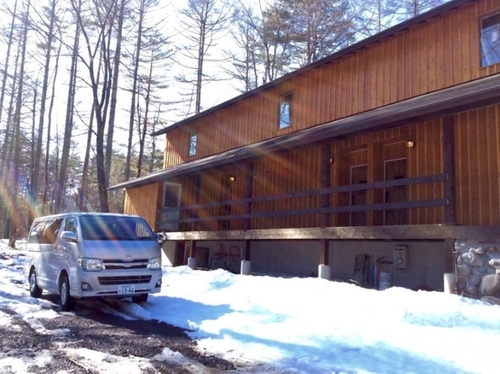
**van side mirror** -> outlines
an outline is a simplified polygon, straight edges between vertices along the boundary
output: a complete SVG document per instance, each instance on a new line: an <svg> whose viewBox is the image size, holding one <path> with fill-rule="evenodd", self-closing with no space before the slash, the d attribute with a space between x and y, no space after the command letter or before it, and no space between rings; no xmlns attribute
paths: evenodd
<svg viewBox="0 0 500 374"><path fill-rule="evenodd" d="M162 246L167 240L167 236L166 232L158 232L160 233L156 233L157 240Z"/></svg>
<svg viewBox="0 0 500 374"><path fill-rule="evenodd" d="M63 231L61 234L61 238L66 241L76 243L78 242L77 234L71 231Z"/></svg>

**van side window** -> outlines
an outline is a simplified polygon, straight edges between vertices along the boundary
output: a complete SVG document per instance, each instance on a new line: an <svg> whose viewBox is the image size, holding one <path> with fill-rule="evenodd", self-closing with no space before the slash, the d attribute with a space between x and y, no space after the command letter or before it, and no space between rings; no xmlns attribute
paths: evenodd
<svg viewBox="0 0 500 374"><path fill-rule="evenodd" d="M77 232L77 228L76 219L73 217L68 217L65 222L64 231L70 231L75 233L75 234L79 233Z"/></svg>
<svg viewBox="0 0 500 374"><path fill-rule="evenodd" d="M55 243L58 234L63 220L63 218L55 218L57 219L49 220L47 221L46 226L43 233L43 241L39 242L42 243L51 244Z"/></svg>
<svg viewBox="0 0 500 374"><path fill-rule="evenodd" d="M139 221L136 222L136 227L135 231L138 238L150 238L151 236L151 232L149 228L143 222Z"/></svg>
<svg viewBox="0 0 500 374"><path fill-rule="evenodd" d="M33 225L29 235L28 242L29 243L41 243L43 238L43 229L45 225L45 221L39 221L41 222L37 222L33 223Z"/></svg>

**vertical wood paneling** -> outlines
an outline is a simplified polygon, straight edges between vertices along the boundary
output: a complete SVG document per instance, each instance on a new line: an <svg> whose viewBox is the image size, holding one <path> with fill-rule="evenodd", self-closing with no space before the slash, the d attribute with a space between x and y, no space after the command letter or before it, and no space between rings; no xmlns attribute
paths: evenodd
<svg viewBox="0 0 500 374"><path fill-rule="evenodd" d="M496 1L482 1L479 5L474 2L410 28L318 68L233 104L185 125L183 135L177 134L184 129L177 128L168 133L167 155L165 159L165 167L172 166L188 161L284 134L391 103L437 90L482 76L499 72L499 64L486 68L479 67L478 15L500 8ZM279 96L287 92L293 92L292 114L294 123L289 129L277 130ZM194 126L199 130L199 153L194 157L187 157L189 129Z"/></svg>
<svg viewBox="0 0 500 374"><path fill-rule="evenodd" d="M171 166L298 130L443 88L486 75L500 72L500 64L480 69L478 16L500 8L498 1L489 0L468 5L410 28L398 34L288 81L168 132L164 162L165 167ZM499 181L498 170L500 166L499 131L499 106L456 115L457 198L457 219L460 224L482 224L499 223ZM295 151L289 154L269 155L255 163L254 193L258 196L320 187L320 149ZM408 168L410 176L428 175L442 172L442 129L439 121L435 120L400 127L354 137L337 142L331 147L337 161L342 149L365 146L375 141L384 143L393 138L412 135L417 145L408 151ZM299 209L317 204L316 197L255 204L253 211L275 209ZM280 94L293 92L292 127L284 130L278 130L278 110ZM257 227L272 225L283 227L314 224L316 216L253 220ZM219 198L220 171L214 171L202 178L204 202ZM443 217L443 208L413 210L410 215L411 223L439 223ZM437 184L408 188L412 199L436 198L442 187ZM198 128L198 154L194 157L188 157L189 129ZM343 180L335 166L332 170L332 181L337 182ZM127 209L133 210L138 207L127 205ZM234 193L241 193L235 185ZM145 205L152 204L146 200Z"/></svg>
<svg viewBox="0 0 500 374"><path fill-rule="evenodd" d="M427 89L428 92L434 91L438 88L437 82L438 64L436 59L436 55L437 45L441 39L436 38L438 28L439 28L440 21L439 19L434 22L430 22L427 26L429 30L427 32L427 66L428 70Z"/></svg>
<svg viewBox="0 0 500 374"><path fill-rule="evenodd" d="M159 204L161 200L159 194L160 185L156 183L145 186L126 190L124 208L124 213L138 215L144 217L150 226L156 231L156 223L157 201Z"/></svg>

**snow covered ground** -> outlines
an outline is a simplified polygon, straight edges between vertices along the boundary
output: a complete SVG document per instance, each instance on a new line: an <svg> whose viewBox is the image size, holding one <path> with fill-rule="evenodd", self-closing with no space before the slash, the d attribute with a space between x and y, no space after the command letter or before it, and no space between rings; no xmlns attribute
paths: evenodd
<svg viewBox="0 0 500 374"><path fill-rule="evenodd" d="M500 307L478 301L438 292L412 291L395 287L382 291L368 290L349 284L310 278L284 278L235 275L222 270L206 271L194 271L187 267L164 268L162 292L151 296L142 307L127 300L119 301L120 309L108 311L127 318L159 320L189 330L188 335L197 340L200 349L245 366L250 371L256 373L494 373L499 372L498 356L500 339ZM4 242L0 244L0 307L13 310L36 329L44 330L37 320L38 316L57 318L58 313L43 305L47 300L30 298L23 276L24 256L16 256L23 251L8 250ZM107 365L100 352L83 351L79 353L102 373L139 373L143 363L132 357ZM46 352L34 358L0 357L0 368L10 365L22 373L26 367L22 360L47 360ZM177 362L187 361L181 354L165 349L162 359ZM10 315L0 312L0 326L9 326ZM3 252L14 256L1 256Z"/></svg>

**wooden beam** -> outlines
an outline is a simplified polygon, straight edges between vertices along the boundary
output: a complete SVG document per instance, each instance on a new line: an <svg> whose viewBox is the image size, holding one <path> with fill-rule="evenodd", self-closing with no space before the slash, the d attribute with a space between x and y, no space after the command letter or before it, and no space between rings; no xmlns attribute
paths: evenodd
<svg viewBox="0 0 500 374"><path fill-rule="evenodd" d="M331 173L331 165L332 161L331 148L331 144L327 143L322 145L321 150L322 159L321 160L321 187L322 189L330 187ZM326 194L320 196L320 204L321 208L326 208L330 207L331 201L331 196ZM321 215L321 221L320 223L321 227L326 227L330 226L330 213L325 213Z"/></svg>
<svg viewBox="0 0 500 374"><path fill-rule="evenodd" d="M200 203L201 180L201 175L202 174L198 173L194 175L195 182L194 180L194 204L196 205ZM198 212L194 209L192 209L191 212L190 216L193 218L198 218ZM196 221L191 222L191 229L193 232L196 228Z"/></svg>
<svg viewBox="0 0 500 374"><path fill-rule="evenodd" d="M455 124L453 116L448 116L443 118L442 124L443 128L443 171L448 174L448 180L444 182L444 197L450 202L444 209L444 223L448 225L452 225L456 224L456 197L455 174Z"/></svg>
<svg viewBox="0 0 500 374"><path fill-rule="evenodd" d="M320 239L321 249L320 260L320 264L326 265L328 266L330 265L329 246L329 240L325 239Z"/></svg>
<svg viewBox="0 0 500 374"><path fill-rule="evenodd" d="M321 239L332 240L368 240L391 241L412 240L427 241L444 240L448 239L453 240L485 240L483 238L500 239L500 225L490 226L448 226L447 225L420 225L357 227L298 228L276 229L247 230L216 231L168 232L168 240L177 241L186 241L219 240L223 241L262 240L317 240Z"/></svg>
<svg viewBox="0 0 500 374"><path fill-rule="evenodd" d="M243 245L243 260L248 261L250 261L250 240L246 240L245 238Z"/></svg>
<svg viewBox="0 0 500 374"><path fill-rule="evenodd" d="M454 240L449 238L450 239L445 239L445 257L444 255L445 261L445 271L446 273L450 273L454 272L454 261L453 252L455 249Z"/></svg>
<svg viewBox="0 0 500 374"><path fill-rule="evenodd" d="M181 219L175 221L181 223L198 222L221 221L238 219L257 218L284 217L311 214L337 213L354 212L363 212L375 210L404 209L412 208L435 207L444 206L448 204L448 199L432 199L430 200L425 200L404 202L386 203L363 205L355 205L337 206L325 208L315 208L295 210L270 212L263 212L247 214L224 215L220 216Z"/></svg>
<svg viewBox="0 0 500 374"><path fill-rule="evenodd" d="M189 257L194 258L195 258L196 254L196 240L192 239L190 239L189 242Z"/></svg>
<svg viewBox="0 0 500 374"><path fill-rule="evenodd" d="M245 165L245 171L246 177L245 184L246 182L245 191L245 198L250 199L253 195L254 171L254 162L250 162ZM249 200L246 204L246 208L245 210L246 214L251 214L253 209L253 202ZM244 229L247 230L251 229L251 218L246 218L244 221Z"/></svg>
<svg viewBox="0 0 500 374"><path fill-rule="evenodd" d="M383 162L380 162L380 158L382 153L382 146L380 142L371 142L368 146L368 165L367 176L368 180L366 185L370 185L378 181L384 181L383 170ZM367 191L367 204L378 204L383 202L383 194L382 189L371 189ZM382 224L382 218L383 216L382 211L367 211L367 225L378 225Z"/></svg>
<svg viewBox="0 0 500 374"><path fill-rule="evenodd" d="M158 210L161 212L184 211L196 209L224 206L230 204L234 205L277 200L330 194L334 194L364 190L368 190L401 186L407 186L427 183L444 182L448 180L448 175L444 173L437 174L385 181L383 180L376 182L365 183L352 185L343 183L333 187L299 191L288 193L273 195L269 195L239 199L219 201L201 204L189 205L178 207L165 208ZM342 163L339 167L346 167Z"/></svg>

